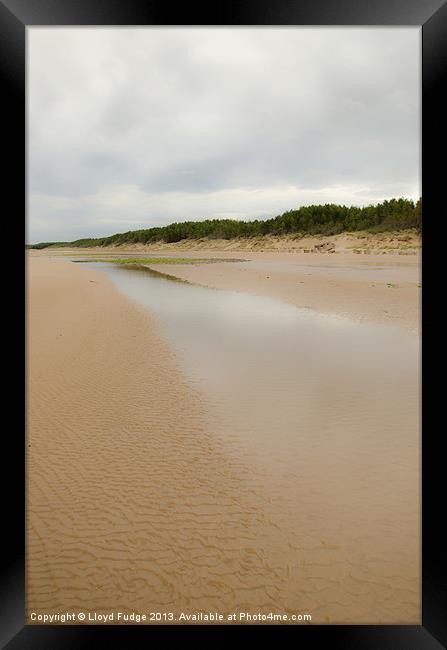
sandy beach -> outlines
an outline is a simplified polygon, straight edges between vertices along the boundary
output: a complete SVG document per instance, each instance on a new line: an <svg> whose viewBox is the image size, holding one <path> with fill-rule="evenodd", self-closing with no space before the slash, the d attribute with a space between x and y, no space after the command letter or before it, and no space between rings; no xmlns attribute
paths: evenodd
<svg viewBox="0 0 447 650"><path fill-rule="evenodd" d="M221 594L230 591L232 603L245 600L250 576L233 577L240 563L248 562L249 548L255 539L252 527L258 516L240 477L204 425L205 413L199 397L187 386L171 353L148 314L122 297L104 275L67 262L29 259L28 292L27 579L27 612L36 611L148 611L165 612L180 608L208 609L227 602ZM239 549L242 538L248 550Z"/></svg>
<svg viewBox="0 0 447 650"><path fill-rule="evenodd" d="M119 292L106 273L43 252L33 253L28 258L27 613L69 611L172 613L187 611L312 613L312 623L418 623L420 619L419 574L419 502L417 402L407 407L405 394L393 396L381 406L383 430L354 403L340 424L352 446L352 456L338 456L338 442L331 439L329 412L338 412L350 385L342 376L322 422L308 410L314 398L304 390L297 407L309 424L309 443L290 459L272 446L268 421L260 429L259 458L251 440L234 441L247 418L247 404L256 397L248 392L231 417L191 385L156 316ZM419 295L417 258L387 261L385 286L371 280L377 260L346 256L304 255L307 266L269 270L220 263L204 266L163 265L161 270L198 284L271 296L289 303L308 307L374 322L389 322L417 332ZM271 254L250 253L244 256L261 265L272 261ZM399 414L406 409L406 420L393 430L393 409ZM290 254L275 254L274 261L289 264ZM265 400L269 386L266 382L256 399ZM384 402L379 384L373 398Z"/></svg>
<svg viewBox="0 0 447 650"><path fill-rule="evenodd" d="M422 225L433 210L422 196L421 155L421 57L423 52L420 25L331 25L229 26L111 25L104 29L33 22L26 33L27 158L26 163L26 624L31 625L295 625L422 626L421 382ZM436 579L429 595L435 606Z"/></svg>

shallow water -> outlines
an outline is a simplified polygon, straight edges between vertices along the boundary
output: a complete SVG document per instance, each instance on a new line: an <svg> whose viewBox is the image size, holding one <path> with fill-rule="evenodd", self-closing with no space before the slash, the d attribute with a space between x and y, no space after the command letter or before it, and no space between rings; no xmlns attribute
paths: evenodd
<svg viewBox="0 0 447 650"><path fill-rule="evenodd" d="M271 592L283 609L292 610L304 601L320 621L355 622L419 622L419 339L391 326L368 325L303 309L270 298L191 285L142 269L98 263L84 266L106 271L120 290L158 316L162 330L176 352L186 377L201 393L208 408L213 435L225 444L229 455L239 463L241 475L266 517L259 535L258 555L271 566Z"/></svg>
<svg viewBox="0 0 447 650"><path fill-rule="evenodd" d="M123 293L146 306L162 320L164 330L183 360L188 375L196 384L207 390L228 392L228 396L235 394L234 381L241 376L252 383L267 382L275 393L281 386L281 402L288 401L292 407L298 398L296 387L337 378L337 384L345 381L359 398L362 393L367 403L403 391L417 387L419 340L414 336L403 332L397 327L361 324L336 316L322 315L311 310L301 309L271 298L236 292L217 290L181 282L146 269L131 268L109 264L95 263L91 268L104 269ZM275 404L269 403L264 408L269 411Z"/></svg>

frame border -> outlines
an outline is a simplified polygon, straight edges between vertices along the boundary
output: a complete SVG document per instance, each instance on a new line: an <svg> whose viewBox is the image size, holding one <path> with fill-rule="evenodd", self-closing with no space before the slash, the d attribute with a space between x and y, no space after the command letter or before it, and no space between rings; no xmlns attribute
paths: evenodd
<svg viewBox="0 0 447 650"><path fill-rule="evenodd" d="M166 26L209 25L238 26L250 25L345 26L422 26L422 183L423 207L426 214L442 216L445 162L437 162L435 154L446 142L445 107L441 98L447 70L447 0L279 0L228 0L202 7L187 5L171 8L157 0L28 0L0 0L0 73L6 93L4 101L8 165L4 187L15 215L19 196L23 193L25 206L25 96L26 26L129 25ZM11 481L2 473L5 485L3 493L4 519L9 525L8 533L3 532L0 583L0 646L11 650L93 648L114 646L127 647L145 640L151 642L162 630L165 643L170 639L172 630L181 630L181 642L201 641L220 647L237 633L244 641L252 631L252 626L36 626L25 625L25 486L24 439L11 428L4 433L7 462L12 471ZM282 640L286 630L297 643L322 644L345 650L437 650L447 643L445 548L437 506L443 493L444 473L441 436L427 418L442 404L441 387L423 381L422 448L422 625L363 625L261 626L264 639ZM429 225L423 225L422 270L429 280L442 274L435 261L443 259L442 238ZM433 343L438 322L430 308L428 289L422 296L422 313L424 356L422 372L436 361L440 369L438 350ZM14 268L23 252L26 223L18 215L13 220L13 241L8 243ZM12 335L21 331L26 309L23 301L16 312L17 324L8 322ZM9 391L20 396L24 383L21 376L10 380L8 375ZM5 283L6 304L21 294ZM25 352L21 341L19 355L25 370Z"/></svg>

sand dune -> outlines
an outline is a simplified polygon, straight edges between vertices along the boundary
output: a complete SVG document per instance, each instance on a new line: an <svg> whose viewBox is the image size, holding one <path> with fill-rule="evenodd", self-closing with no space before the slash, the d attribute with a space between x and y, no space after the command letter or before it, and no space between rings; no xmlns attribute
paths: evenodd
<svg viewBox="0 0 447 650"><path fill-rule="evenodd" d="M400 231L391 231L380 233L372 233L365 231L346 232L336 235L302 235L298 234L280 235L269 235L250 237L238 237L230 239L184 239L180 241L169 243L159 242L143 244L139 243L118 245L110 248L118 252L123 250L148 252L156 250L173 251L179 250L183 252L200 250L205 251L247 251L266 252L270 251L279 252L320 252L335 251L341 253L354 253L359 254L377 252L389 255L413 255L421 250L421 234L413 228ZM94 247L86 250L104 251L104 247Z"/></svg>

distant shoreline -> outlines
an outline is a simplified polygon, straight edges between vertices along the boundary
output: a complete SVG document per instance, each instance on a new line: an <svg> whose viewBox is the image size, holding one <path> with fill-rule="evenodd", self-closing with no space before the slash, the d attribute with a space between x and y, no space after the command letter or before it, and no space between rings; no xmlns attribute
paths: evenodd
<svg viewBox="0 0 447 650"><path fill-rule="evenodd" d="M125 244L165 244L202 240L211 242L221 239L227 241L243 238L251 240L268 236L275 237L291 237L295 239L317 236L345 235L363 232L376 235L398 232L404 230L413 230L417 233L421 233L422 202L404 198L394 198L374 205L360 207L332 204L303 206L297 209L291 209L273 218L249 220L224 218L177 222L162 226L117 233L109 236L81 238L73 241L43 242L28 245L27 248L47 248L52 246L77 247L113 246Z"/></svg>

